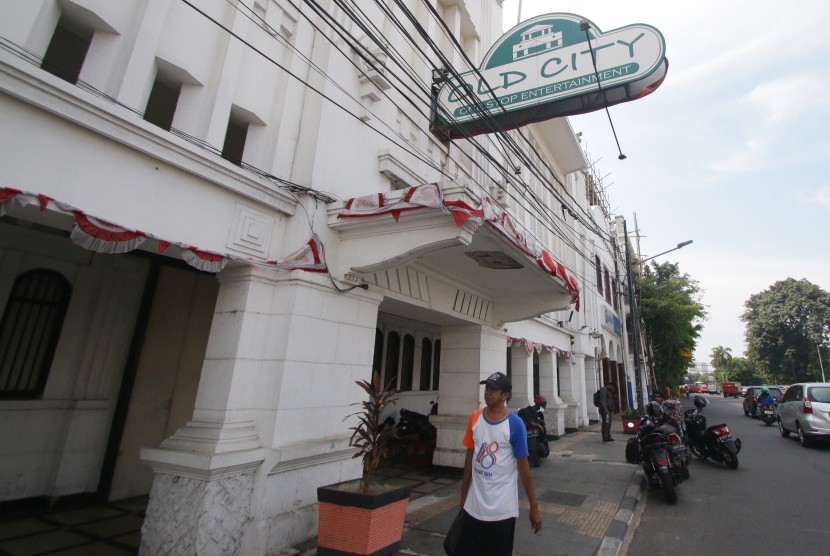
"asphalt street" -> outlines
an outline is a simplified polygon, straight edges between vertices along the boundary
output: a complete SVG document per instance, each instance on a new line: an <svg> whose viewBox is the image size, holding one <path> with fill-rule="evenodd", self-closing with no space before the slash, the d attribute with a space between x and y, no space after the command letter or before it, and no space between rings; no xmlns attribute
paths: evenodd
<svg viewBox="0 0 830 556"><path fill-rule="evenodd" d="M760 421L744 416L740 399L725 399L719 396L707 395L710 404L704 410L709 426L725 421L733 434L742 440L739 469L731 470L724 465L709 461L692 460L690 472L691 478L678 488L679 500L674 506L665 503L660 492L644 492L626 549L630 555L671 553L675 556L709 554L751 555L764 554L826 554L830 545L827 508L830 490L830 444L820 444L812 448L803 448L794 437L786 439L780 436L777 426L766 426ZM691 401L683 398L684 409L692 407Z"/></svg>

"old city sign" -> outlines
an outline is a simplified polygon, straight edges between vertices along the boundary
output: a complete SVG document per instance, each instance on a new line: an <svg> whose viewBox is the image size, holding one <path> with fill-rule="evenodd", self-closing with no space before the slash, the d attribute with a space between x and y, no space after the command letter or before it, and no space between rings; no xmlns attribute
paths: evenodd
<svg viewBox="0 0 830 556"><path fill-rule="evenodd" d="M580 114L640 98L652 92L662 83L668 68L663 37L659 30L649 25L634 24L604 33L590 21L574 14L557 13L538 16L520 24L501 37L486 54L478 70L447 78L438 90L435 124L453 139L481 133L515 128L526 124L556 117ZM597 60L595 69L592 56Z"/></svg>

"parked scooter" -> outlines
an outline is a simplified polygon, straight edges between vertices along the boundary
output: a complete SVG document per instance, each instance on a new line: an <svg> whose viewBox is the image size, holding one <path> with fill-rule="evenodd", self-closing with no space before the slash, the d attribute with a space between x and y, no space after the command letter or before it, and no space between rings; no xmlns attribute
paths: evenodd
<svg viewBox="0 0 830 556"><path fill-rule="evenodd" d="M650 490L661 488L667 502L674 504L677 500L676 486L689 477L689 464L691 457L687 448L683 441L683 431L674 426L667 426L667 422L662 413L661 406L658 402L651 402L647 407L648 415L642 419L637 435L631 444L634 450L626 449L626 456L628 460L640 461Z"/></svg>
<svg viewBox="0 0 830 556"><path fill-rule="evenodd" d="M544 415L544 410L548 401L542 396L535 396L533 405L520 409L517 413L526 425L529 457L529 462L531 467L538 467L540 464L540 457L547 457L550 452L549 443Z"/></svg>
<svg viewBox="0 0 830 556"><path fill-rule="evenodd" d="M685 424L689 440L689 448L692 454L702 460L709 458L715 461L725 463L729 469L736 469L739 463L737 455L741 447L741 440L733 437L725 423L718 424L707 428L706 418L702 413L703 408L708 405L708 400L696 395L694 401L695 408L686 410L684 417Z"/></svg>
<svg viewBox="0 0 830 556"><path fill-rule="evenodd" d="M765 405L758 404L757 409L757 413L759 418L768 426L770 426L777 421L777 412L775 404L763 404Z"/></svg>
<svg viewBox="0 0 830 556"><path fill-rule="evenodd" d="M437 433L436 427L429 422L429 416L413 411L402 408L400 411L400 417L397 424L398 434L398 438L415 438L422 443L434 443L436 439ZM437 414L437 404L430 402L434 404L431 414Z"/></svg>

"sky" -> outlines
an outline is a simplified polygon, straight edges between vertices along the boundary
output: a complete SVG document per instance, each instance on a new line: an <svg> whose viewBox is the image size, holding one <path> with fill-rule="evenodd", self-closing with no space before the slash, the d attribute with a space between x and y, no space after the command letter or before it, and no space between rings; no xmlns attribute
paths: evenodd
<svg viewBox="0 0 830 556"><path fill-rule="evenodd" d="M694 354L696 363L709 363L712 347L729 347L735 357L745 353L745 325L740 319L746 299L787 278L804 279L830 292L830 260L827 243L830 239L830 3L825 0L731 0L699 0L689 5L662 0L504 0L505 32L516 25L520 2L522 21L544 13L562 12L576 14L593 22L603 32L639 22L656 27L664 35L669 69L664 83L648 97L610 107L610 114L625 160L618 160L619 151L605 110L569 118L574 131L583 133L583 144L603 180L613 213L624 216L633 231L635 214L640 233L640 254L644 258L661 253L688 239L694 244L653 259L658 262L673 262L699 284L708 314Z"/></svg>

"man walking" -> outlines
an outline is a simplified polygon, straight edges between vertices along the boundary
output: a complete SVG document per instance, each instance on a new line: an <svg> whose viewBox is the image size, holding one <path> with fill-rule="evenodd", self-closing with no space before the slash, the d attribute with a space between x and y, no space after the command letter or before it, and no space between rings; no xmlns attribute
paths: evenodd
<svg viewBox="0 0 830 556"><path fill-rule="evenodd" d="M614 382L609 382L600 389L600 402L599 409L602 421L602 442L613 442L614 440L611 436L611 425L614 408L614 400L613 395L616 390Z"/></svg>
<svg viewBox="0 0 830 556"><path fill-rule="evenodd" d="M512 556L516 517L518 516L518 496L517 473L521 480L529 502L529 520L535 534L541 529L542 524L529 464L526 431L524 424L517 414L510 412L506 406L512 391L512 383L504 373L498 371L479 383L485 385L484 399L486 406L471 413L462 444L467 448L460 500L464 515L458 556Z"/></svg>

